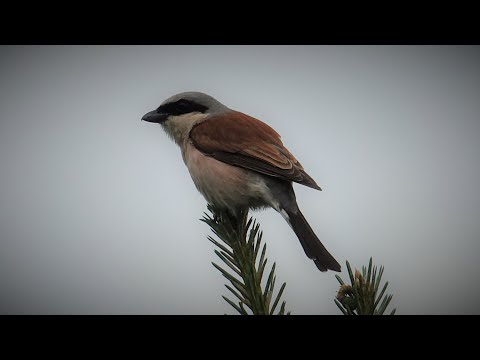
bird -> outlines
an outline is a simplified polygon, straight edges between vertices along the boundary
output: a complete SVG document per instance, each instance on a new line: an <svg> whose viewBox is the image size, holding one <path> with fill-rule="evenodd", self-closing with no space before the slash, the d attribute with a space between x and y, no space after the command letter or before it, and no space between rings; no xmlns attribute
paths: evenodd
<svg viewBox="0 0 480 360"><path fill-rule="evenodd" d="M145 114L141 119L147 122L160 124L168 136L180 147L183 160L197 189L210 204L234 214L241 210L254 210L272 208L280 213L293 230L308 258L312 259L319 270L323 272L329 270L340 272L341 266L322 244L298 207L292 184L294 182L321 191L320 187L306 172L301 164L282 143L280 134L264 122L244 113L231 109L208 94L196 91L189 91L176 94L166 99L155 109Z"/></svg>

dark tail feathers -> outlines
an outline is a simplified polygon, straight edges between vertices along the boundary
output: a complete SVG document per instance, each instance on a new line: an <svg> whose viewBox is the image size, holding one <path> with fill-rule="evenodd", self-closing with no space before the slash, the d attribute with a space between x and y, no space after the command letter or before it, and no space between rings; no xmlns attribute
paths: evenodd
<svg viewBox="0 0 480 360"><path fill-rule="evenodd" d="M293 211L284 210L288 216L288 220L286 219L290 224L298 238L307 256L314 261L318 269L323 272L330 270L341 272L341 266L325 248L316 235L301 212L298 207Z"/></svg>

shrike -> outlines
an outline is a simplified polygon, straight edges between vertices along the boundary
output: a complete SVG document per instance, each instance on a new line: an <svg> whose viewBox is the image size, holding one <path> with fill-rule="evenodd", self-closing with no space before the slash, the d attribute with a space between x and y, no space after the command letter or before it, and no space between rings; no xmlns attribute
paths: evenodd
<svg viewBox="0 0 480 360"><path fill-rule="evenodd" d="M234 213L240 209L255 209L271 207L281 214L296 234L307 256L314 261L320 271L341 271L340 265L321 243L299 209L291 182L296 182L314 189L321 190L314 180L307 174L300 163L284 146L278 133L265 123L246 114L230 109L209 95L198 92L184 92L173 96L164 101L158 108L144 115L142 120L160 124L168 135L179 145L185 163L196 187L209 203Z"/></svg>

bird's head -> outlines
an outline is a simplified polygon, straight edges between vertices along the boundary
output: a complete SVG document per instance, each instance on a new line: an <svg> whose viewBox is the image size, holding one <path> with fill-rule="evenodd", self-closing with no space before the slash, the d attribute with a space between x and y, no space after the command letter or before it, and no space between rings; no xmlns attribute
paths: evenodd
<svg viewBox="0 0 480 360"><path fill-rule="evenodd" d="M158 108L145 114L142 118L144 121L161 124L165 131L179 144L184 139L193 124L212 115L216 115L231 110L214 98L206 94L199 92L183 92L172 96L162 102Z"/></svg>

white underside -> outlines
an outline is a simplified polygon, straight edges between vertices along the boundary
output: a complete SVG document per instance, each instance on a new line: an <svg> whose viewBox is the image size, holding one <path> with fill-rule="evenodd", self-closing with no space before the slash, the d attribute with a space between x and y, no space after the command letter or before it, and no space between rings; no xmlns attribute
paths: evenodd
<svg viewBox="0 0 480 360"><path fill-rule="evenodd" d="M192 178L198 190L201 192L208 202L223 208L228 208L234 210L240 208L251 208L272 207L278 210L278 204L274 199L262 175L256 173L242 168L229 165L219 161L211 157L206 156L199 151L191 144L186 144L183 154L185 162Z"/></svg>

